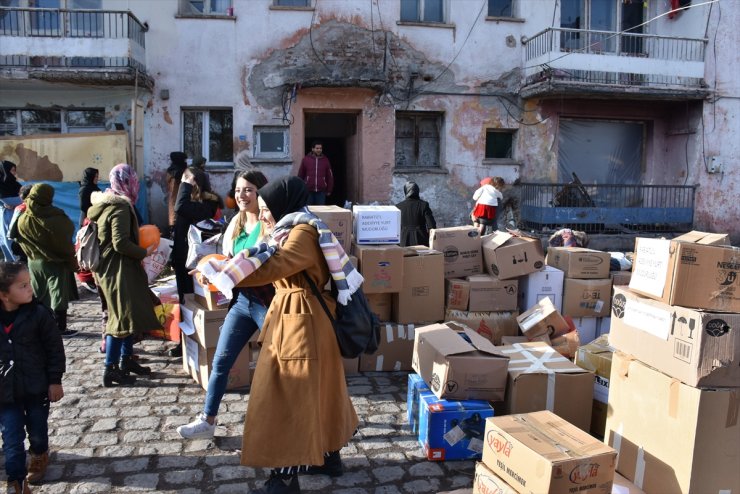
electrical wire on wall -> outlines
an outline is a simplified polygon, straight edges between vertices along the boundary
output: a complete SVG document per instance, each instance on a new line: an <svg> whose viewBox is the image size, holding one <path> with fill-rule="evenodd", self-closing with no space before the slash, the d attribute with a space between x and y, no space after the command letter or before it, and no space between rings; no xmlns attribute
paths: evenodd
<svg viewBox="0 0 740 494"><path fill-rule="evenodd" d="M295 84L291 87L284 87L282 95L282 123L290 126L294 123L294 118L291 113L292 104L296 101L297 97L297 93L300 88L300 84Z"/></svg>
<svg viewBox="0 0 740 494"><path fill-rule="evenodd" d="M319 0L315 0L315 2L313 10L309 28L309 37L310 45L315 56L320 63L326 68L330 75L332 74L332 70L330 68L319 54L316 49L314 44L312 35L314 22L318 8Z"/></svg>

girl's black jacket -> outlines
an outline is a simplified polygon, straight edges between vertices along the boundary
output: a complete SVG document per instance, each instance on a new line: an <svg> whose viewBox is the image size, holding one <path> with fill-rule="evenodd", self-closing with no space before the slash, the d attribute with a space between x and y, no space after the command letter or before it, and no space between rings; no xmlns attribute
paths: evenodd
<svg viewBox="0 0 740 494"><path fill-rule="evenodd" d="M66 359L62 338L51 311L34 298L31 302L20 307L9 333L0 324L0 401L7 403L11 401L18 401L26 396L35 395L47 395L49 384L61 384L62 376L66 369Z"/></svg>

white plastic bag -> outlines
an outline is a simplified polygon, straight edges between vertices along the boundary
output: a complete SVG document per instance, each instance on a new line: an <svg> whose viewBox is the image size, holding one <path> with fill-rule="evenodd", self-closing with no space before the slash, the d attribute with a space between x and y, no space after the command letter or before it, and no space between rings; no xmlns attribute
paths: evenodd
<svg viewBox="0 0 740 494"><path fill-rule="evenodd" d="M160 238L159 246L141 262L147 275L149 283L153 283L159 275L165 268L168 262L172 248L172 240L164 238Z"/></svg>
<svg viewBox="0 0 740 494"><path fill-rule="evenodd" d="M222 252L222 234L205 231L195 225L190 225L188 233L188 251L185 264L187 269L194 269L200 259L207 255Z"/></svg>

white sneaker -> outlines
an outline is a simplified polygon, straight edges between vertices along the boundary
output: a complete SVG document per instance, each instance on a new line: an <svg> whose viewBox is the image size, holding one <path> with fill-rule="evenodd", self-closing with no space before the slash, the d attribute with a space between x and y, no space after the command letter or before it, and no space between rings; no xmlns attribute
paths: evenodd
<svg viewBox="0 0 740 494"><path fill-rule="evenodd" d="M195 420L190 423L177 428L177 432L185 439L209 439L214 437L217 422L215 419L213 425L209 424L204 413L199 413Z"/></svg>

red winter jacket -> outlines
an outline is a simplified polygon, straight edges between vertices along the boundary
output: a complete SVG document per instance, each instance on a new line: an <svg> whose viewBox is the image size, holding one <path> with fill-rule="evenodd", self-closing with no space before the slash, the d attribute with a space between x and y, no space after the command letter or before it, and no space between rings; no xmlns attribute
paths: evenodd
<svg viewBox="0 0 740 494"><path fill-rule="evenodd" d="M297 176L305 181L310 192L326 192L329 196L333 190L334 181L330 163L326 155L316 156L311 152L303 158Z"/></svg>

